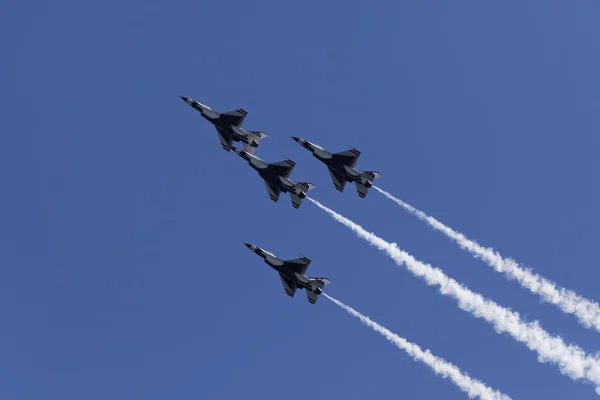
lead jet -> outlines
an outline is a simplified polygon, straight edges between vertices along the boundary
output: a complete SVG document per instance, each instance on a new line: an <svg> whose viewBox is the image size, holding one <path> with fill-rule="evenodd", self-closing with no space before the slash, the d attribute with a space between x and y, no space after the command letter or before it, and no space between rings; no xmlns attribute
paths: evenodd
<svg viewBox="0 0 600 400"><path fill-rule="evenodd" d="M330 153L317 144L292 136L294 140L313 154L313 156L325 164L328 168L335 187L338 191L343 192L346 182L355 182L358 192L359 197L365 198L374 180L382 175L375 171L360 171L353 168L361 154L359 150L352 148L346 151L335 153Z"/></svg>
<svg viewBox="0 0 600 400"><path fill-rule="evenodd" d="M319 296L322 292L323 287L332 282L328 278L321 278L307 277L304 275L311 261L311 260L304 256L300 258L291 260L281 260L272 253L268 251L251 244L244 243L249 249L263 258L265 262L279 273L286 294L293 298L297 289L305 289L308 299L311 304L315 304Z"/></svg>
<svg viewBox="0 0 600 400"><path fill-rule="evenodd" d="M234 152L247 161L251 167L257 171L259 175L265 182L270 200L277 202L281 192L289 193L294 208L299 208L303 199L306 197L306 192L316 187L313 183L303 182L293 182L289 177L296 163L289 159L280 162L269 164L256 156L238 148L233 147Z"/></svg>
<svg viewBox="0 0 600 400"><path fill-rule="evenodd" d="M208 106L186 97L180 96L186 103L198 111L207 120L215 126L221 145L226 151L230 151L232 147L232 142L242 142L245 150L253 155L261 139L268 137L267 134L261 131L247 131L241 128L244 120L248 113L247 111L241 108L225 113L220 113L213 110Z"/></svg>

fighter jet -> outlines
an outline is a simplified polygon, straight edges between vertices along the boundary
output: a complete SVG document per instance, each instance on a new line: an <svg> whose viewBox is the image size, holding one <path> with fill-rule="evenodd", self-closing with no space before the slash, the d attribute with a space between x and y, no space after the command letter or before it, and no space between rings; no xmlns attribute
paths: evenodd
<svg viewBox="0 0 600 400"><path fill-rule="evenodd" d="M234 152L247 161L251 167L257 171L259 175L265 182L270 200L277 202L281 192L289 193L291 198L292 204L294 208L299 208L303 199L306 197L306 192L316 187L313 183L303 182L295 182L289 179L289 177L296 163L289 159L279 162L270 164L244 150L233 147Z"/></svg>
<svg viewBox="0 0 600 400"><path fill-rule="evenodd" d="M338 191L343 192L346 182L355 182L358 192L359 197L365 198L374 180L382 175L375 171L360 171L353 168L361 154L359 150L352 148L349 150L332 154L316 144L297 137L291 137L302 146L312 152L313 156L325 164L328 168L335 187Z"/></svg>
<svg viewBox="0 0 600 400"><path fill-rule="evenodd" d="M267 134L261 131L247 131L241 128L244 120L248 113L245 109L239 108L233 111L224 113L220 113L213 110L208 106L186 97L180 96L186 103L201 113L203 117L214 125L217 131L221 145L226 151L230 151L232 147L232 142L242 142L244 148L248 153L253 154L261 139L268 137Z"/></svg>
<svg viewBox="0 0 600 400"><path fill-rule="evenodd" d="M305 289L308 299L311 304L315 304L319 296L322 292L323 287L332 282L328 278L321 278L307 277L304 275L311 261L311 260L304 256L300 258L291 260L282 260L278 258L272 253L268 251L251 244L244 243L249 249L263 258L266 263L278 272L284 287L285 293L291 297L294 297L296 289Z"/></svg>

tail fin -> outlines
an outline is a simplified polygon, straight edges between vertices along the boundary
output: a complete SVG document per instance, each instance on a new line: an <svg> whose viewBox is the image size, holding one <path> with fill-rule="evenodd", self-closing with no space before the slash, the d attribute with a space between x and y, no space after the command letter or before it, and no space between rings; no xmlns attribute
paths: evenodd
<svg viewBox="0 0 600 400"><path fill-rule="evenodd" d="M290 192L291 201L294 208L299 208L301 204L303 199L306 197L306 193L310 190L311 190L317 187L313 184L308 182L298 182L294 185L300 190L300 195L295 194Z"/></svg>

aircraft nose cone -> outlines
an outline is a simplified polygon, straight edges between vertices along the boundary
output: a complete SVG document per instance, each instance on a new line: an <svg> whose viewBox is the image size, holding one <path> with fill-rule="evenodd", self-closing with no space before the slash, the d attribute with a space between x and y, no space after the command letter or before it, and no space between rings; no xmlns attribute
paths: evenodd
<svg viewBox="0 0 600 400"><path fill-rule="evenodd" d="M292 137L296 142L300 142L301 139L298 137L296 137L292 136Z"/></svg>
<svg viewBox="0 0 600 400"><path fill-rule="evenodd" d="M253 249L253 245L248 243L244 243L245 246L252 250Z"/></svg>
<svg viewBox="0 0 600 400"><path fill-rule="evenodd" d="M181 99L187 103L189 103L190 99L186 97L182 96L180 96Z"/></svg>

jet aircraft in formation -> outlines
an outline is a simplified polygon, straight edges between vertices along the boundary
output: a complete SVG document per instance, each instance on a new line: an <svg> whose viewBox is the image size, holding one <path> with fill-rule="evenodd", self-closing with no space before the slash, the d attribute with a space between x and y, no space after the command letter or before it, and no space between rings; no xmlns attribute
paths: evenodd
<svg viewBox="0 0 600 400"><path fill-rule="evenodd" d="M375 171L357 171L354 167L361 153L359 150L352 148L346 151L335 153L330 153L317 144L305 140L301 138L292 136L293 139L303 147L309 150L313 155L316 158L327 166L335 187L338 191L343 192L346 182L355 182L360 197L365 198L372 183L376 179L382 175Z"/></svg>
<svg viewBox="0 0 600 400"><path fill-rule="evenodd" d="M299 208L303 199L306 197L306 192L316 187L316 186L308 182L293 182L289 177L296 163L289 159L271 164L267 163L258 157L236 147L232 149L241 157L247 161L251 167L257 171L259 175L265 182L270 200L277 202L279 198L280 192L289 193L291 198L292 204L294 208Z"/></svg>
<svg viewBox="0 0 600 400"><path fill-rule="evenodd" d="M315 304L319 296L323 291L323 287L332 282L327 278L322 278L306 277L305 274L311 260L304 256L298 259L286 260L282 260L269 251L260 248L251 244L243 243L252 251L264 259L264 262L270 266L278 272L286 294L293 298L297 289L305 289L310 304Z"/></svg>
<svg viewBox="0 0 600 400"><path fill-rule="evenodd" d="M215 126L222 147L228 152L232 149L252 166L264 180L271 200L277 202L281 192L290 193L294 208L299 208L302 201L306 196L306 192L317 186L306 182L293 182L288 178L295 164L292 160L287 160L270 165L254 155L261 139L268 137L267 133L260 131L246 131L241 127L248 112L242 108L228 112L222 113L213 110L208 106L187 97L180 96L186 103L198 111L207 120ZM374 180L381 176L380 172L372 171L362 171L354 168L361 152L353 147L349 150L336 153L328 152L319 145L300 138L292 136L295 141L312 153L314 157L326 165L330 173L334 186L338 191L343 192L346 182L355 182L360 198L365 198ZM243 143L243 151L233 146L233 141Z"/></svg>
<svg viewBox="0 0 600 400"><path fill-rule="evenodd" d="M227 151L231 150L233 141L238 142L242 142L246 152L253 154L261 139L268 137L267 134L261 131L247 131L241 128L244 120L248 113L247 111L241 108L225 113L220 113L213 110L208 106L186 97L180 96L186 103L198 111L207 120L215 126L222 147Z"/></svg>
<svg viewBox="0 0 600 400"><path fill-rule="evenodd" d="M269 136L265 132L259 131L248 131L243 129L242 125L248 112L242 108L223 113L215 111L209 107L190 98L181 96L182 100L195 109L216 128L221 147L227 151L232 150L247 162L265 182L270 200L277 202L281 193L289 193L294 208L299 208L308 191L316 187L312 183L292 181L289 177L296 163L289 159L274 163L267 163L254 154L261 140ZM354 168L361 152L353 148L349 150L331 154L318 145L297 137L291 137L299 144L310 151L316 158L327 166L336 190L343 192L346 182L355 183L360 197L365 198L375 179L382 175L375 171L361 171ZM316 302L324 287L332 281L326 278L306 278L305 273L312 260L305 257L291 260L281 260L272 253L251 244L244 243L247 247L264 259L264 261L279 273L286 294L293 297L297 289L304 289L311 304ZM234 146L232 142L242 142L243 149Z"/></svg>

